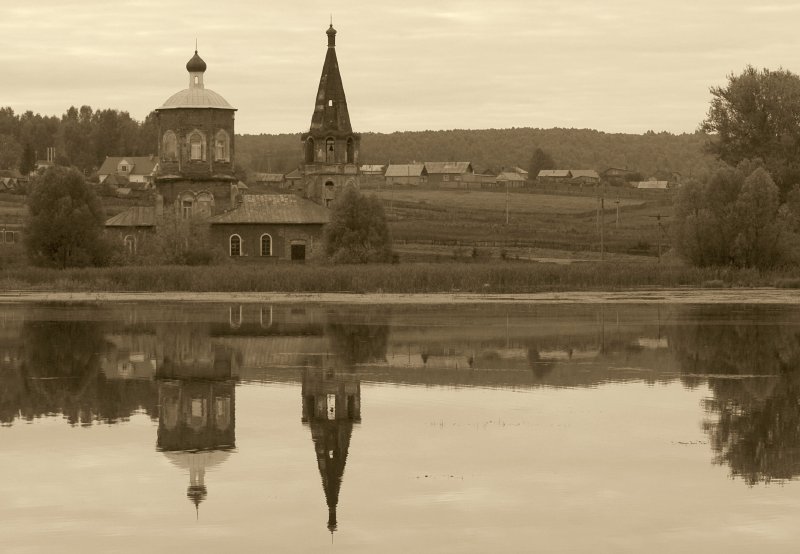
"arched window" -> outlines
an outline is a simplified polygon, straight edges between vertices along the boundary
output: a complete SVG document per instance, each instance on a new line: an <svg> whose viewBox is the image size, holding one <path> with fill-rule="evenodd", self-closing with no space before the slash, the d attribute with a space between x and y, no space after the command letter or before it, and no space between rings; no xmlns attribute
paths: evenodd
<svg viewBox="0 0 800 554"><path fill-rule="evenodd" d="M204 141L202 135L198 132L193 132L190 136L189 142L190 144L190 159L194 161L202 161L204 158Z"/></svg>
<svg viewBox="0 0 800 554"><path fill-rule="evenodd" d="M326 138L326 163L335 163L335 142L333 138Z"/></svg>
<svg viewBox="0 0 800 554"><path fill-rule="evenodd" d="M273 322L273 309L271 305L270 306L262 307L260 311L260 324L262 328L268 328L272 326Z"/></svg>
<svg viewBox="0 0 800 554"><path fill-rule="evenodd" d="M313 138L309 137L306 141L305 156L305 163L314 163L314 142Z"/></svg>
<svg viewBox="0 0 800 554"><path fill-rule="evenodd" d="M355 157L354 142L352 138L348 138L347 142L346 155L346 162L351 164L355 162Z"/></svg>
<svg viewBox="0 0 800 554"><path fill-rule="evenodd" d="M268 234L263 234L260 239L261 249L261 256L272 256L272 237Z"/></svg>
<svg viewBox="0 0 800 554"><path fill-rule="evenodd" d="M233 306L229 307L229 324L231 328L238 328L241 326L243 317L242 312L242 307L240 304L236 310Z"/></svg>
<svg viewBox="0 0 800 554"><path fill-rule="evenodd" d="M124 238L124 246L126 250L130 255L135 254L136 250L136 238L132 235L126 235Z"/></svg>
<svg viewBox="0 0 800 554"><path fill-rule="evenodd" d="M181 214L182 218L186 220L191 219L193 212L193 207L194 201L190 198L184 198L181 203Z"/></svg>
<svg viewBox="0 0 800 554"><path fill-rule="evenodd" d="M230 256L242 256L242 241L241 237L237 234L231 235L229 240L230 248Z"/></svg>
<svg viewBox="0 0 800 554"><path fill-rule="evenodd" d="M163 139L162 154L162 159L169 161L177 160L177 138L174 132L170 130L165 132Z"/></svg>
<svg viewBox="0 0 800 554"><path fill-rule="evenodd" d="M220 130L216 133L215 142L215 161L230 161L230 144L228 133L224 130Z"/></svg>

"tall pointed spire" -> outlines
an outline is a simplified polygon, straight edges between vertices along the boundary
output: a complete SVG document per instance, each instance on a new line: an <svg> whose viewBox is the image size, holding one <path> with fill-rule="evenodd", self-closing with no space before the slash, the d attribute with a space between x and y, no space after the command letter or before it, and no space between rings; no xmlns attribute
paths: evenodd
<svg viewBox="0 0 800 554"><path fill-rule="evenodd" d="M312 133L323 132L333 135L351 134L352 130L342 81L335 49L335 40L337 32L331 24L326 32L328 39L328 47L321 76L310 128Z"/></svg>

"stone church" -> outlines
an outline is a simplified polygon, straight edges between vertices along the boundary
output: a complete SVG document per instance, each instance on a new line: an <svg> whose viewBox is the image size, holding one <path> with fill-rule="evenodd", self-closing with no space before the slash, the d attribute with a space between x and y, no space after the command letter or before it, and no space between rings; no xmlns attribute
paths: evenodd
<svg viewBox="0 0 800 554"><path fill-rule="evenodd" d="M360 137L352 131L335 48L336 31L331 24L327 31L328 45L309 132L302 134L304 158L302 186L296 195L279 194L261 195L249 194L248 187L237 178L235 163L235 109L219 94L206 87L204 80L207 65L196 51L186 65L190 86L170 96L156 111L159 137L158 165L154 175L155 197L153 205L134 207L106 220L106 228L131 255L136 255L141 243L169 217L188 222L202 221L210 227L209 237L214 247L225 252L233 259L257 259L262 261L301 260L321 254L323 226L329 221L328 207L343 188L358 185L358 153Z"/></svg>

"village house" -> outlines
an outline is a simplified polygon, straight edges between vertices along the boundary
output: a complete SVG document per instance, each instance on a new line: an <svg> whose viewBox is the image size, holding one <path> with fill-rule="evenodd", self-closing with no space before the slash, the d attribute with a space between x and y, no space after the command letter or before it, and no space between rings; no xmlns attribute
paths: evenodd
<svg viewBox="0 0 800 554"><path fill-rule="evenodd" d="M116 184L124 182L131 186L131 188L144 189L148 189L152 188L155 175L158 169L158 160L153 156L148 156L144 157L107 157L97 172L99 184ZM109 181L112 176L116 178Z"/></svg>
<svg viewBox="0 0 800 554"><path fill-rule="evenodd" d="M389 164L384 175L386 185L402 185L423 186L427 184L428 174L424 164L420 163L413 163L409 164Z"/></svg>
<svg viewBox="0 0 800 554"><path fill-rule="evenodd" d="M520 188L526 186L526 178L521 174L514 171L503 171L497 175L496 180L497 186L500 188Z"/></svg>
<svg viewBox="0 0 800 554"><path fill-rule="evenodd" d="M552 169L547 169L543 170L540 170L537 176L537 181L545 183L558 183L571 181L572 177L570 170Z"/></svg>
<svg viewBox="0 0 800 554"><path fill-rule="evenodd" d="M594 185L598 184L600 180L600 176L595 170L577 169L571 169L570 173L572 177L572 183L580 185Z"/></svg>
<svg viewBox="0 0 800 554"><path fill-rule="evenodd" d="M428 174L428 184L434 188L459 188L464 176L474 174L473 168L471 162L425 162L425 168Z"/></svg>

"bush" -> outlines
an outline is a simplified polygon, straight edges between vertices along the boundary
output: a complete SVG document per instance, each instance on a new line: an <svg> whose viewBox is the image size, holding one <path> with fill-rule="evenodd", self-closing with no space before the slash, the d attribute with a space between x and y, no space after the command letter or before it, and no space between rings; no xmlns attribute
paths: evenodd
<svg viewBox="0 0 800 554"><path fill-rule="evenodd" d="M325 230L325 253L335 263L356 263L389 262L393 259L390 234L382 204L377 198L363 196L353 188L347 188L334 204L330 221Z"/></svg>

